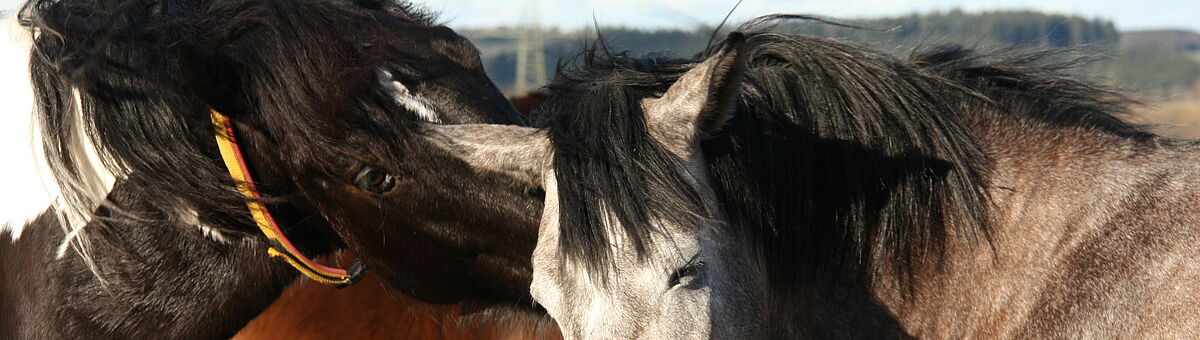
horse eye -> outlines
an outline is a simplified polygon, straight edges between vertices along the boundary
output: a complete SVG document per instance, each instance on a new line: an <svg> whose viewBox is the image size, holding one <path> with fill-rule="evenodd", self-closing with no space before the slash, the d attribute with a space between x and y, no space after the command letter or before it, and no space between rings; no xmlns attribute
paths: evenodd
<svg viewBox="0 0 1200 340"><path fill-rule="evenodd" d="M673 288L682 284L690 284L697 279L705 263L701 261L694 261L696 262L691 262L681 267L671 274L668 283L668 287Z"/></svg>
<svg viewBox="0 0 1200 340"><path fill-rule="evenodd" d="M363 190L377 194L382 194L392 190L395 186L395 180L392 175L379 168L371 166L366 166L358 174L355 180L356 185Z"/></svg>

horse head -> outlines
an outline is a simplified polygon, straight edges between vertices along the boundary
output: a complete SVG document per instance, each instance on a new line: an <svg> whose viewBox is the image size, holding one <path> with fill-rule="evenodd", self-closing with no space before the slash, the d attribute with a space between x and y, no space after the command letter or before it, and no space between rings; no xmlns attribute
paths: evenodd
<svg viewBox="0 0 1200 340"><path fill-rule="evenodd" d="M538 207L537 191L505 177L478 174L469 166L414 135L422 123L476 123L521 124L526 123L485 76L477 51L467 40L407 5L388 1L70 1L44 0L29 2L21 11L35 38L31 64L47 158L75 218L71 228L81 235L98 205L120 212L123 208L104 199L109 189L95 179L109 176L130 194L155 203L152 212L135 211L107 214L104 219L200 227L216 241L247 240L282 250L291 261L314 266L306 257L346 249L359 256L368 268L407 294L431 302L470 300L515 301L526 297L530 273L528 259L534 245ZM219 145L223 133L213 127L215 117L221 117L238 152L234 154L255 186L252 195L238 189ZM264 238L246 201L260 202L282 235L280 239Z"/></svg>

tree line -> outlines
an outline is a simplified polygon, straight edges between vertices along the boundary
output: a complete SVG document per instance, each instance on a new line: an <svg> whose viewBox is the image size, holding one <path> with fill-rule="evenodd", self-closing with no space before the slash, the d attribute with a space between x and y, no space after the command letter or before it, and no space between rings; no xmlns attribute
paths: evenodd
<svg viewBox="0 0 1200 340"><path fill-rule="evenodd" d="M830 19L858 28L795 20L778 22L770 30L821 36L862 43L900 55L906 55L914 50L935 45L955 44L978 49L1025 48L1073 48L1079 54L1108 56L1100 61L1079 69L1081 75L1113 83L1150 96L1161 96L1190 91L1200 79L1200 43L1200 34L1185 31L1143 32L1120 32L1111 20L1030 11L997 11L973 13L955 10L895 17L852 20ZM651 53L683 57L690 56L706 47L715 27L700 27L688 30L645 30L611 27L601 29L602 39L615 48L635 54ZM515 30L509 27L486 30L461 30L481 48L487 70L502 89L511 86L514 78L516 55ZM582 43L596 39L595 31L565 31L551 30L544 33L549 74L553 74L554 62L575 52Z"/></svg>

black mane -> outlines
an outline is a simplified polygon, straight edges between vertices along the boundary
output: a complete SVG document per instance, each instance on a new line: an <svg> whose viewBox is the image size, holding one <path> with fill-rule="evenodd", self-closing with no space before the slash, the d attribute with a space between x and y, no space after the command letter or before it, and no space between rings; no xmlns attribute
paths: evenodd
<svg viewBox="0 0 1200 340"><path fill-rule="evenodd" d="M656 227L655 220L692 221L702 217L691 214L702 206L697 195L679 174L680 160L649 136L640 104L642 99L659 94L687 69L688 64L674 60L630 58L599 42L576 57L579 63L561 62L556 80L549 87L552 99L536 110L547 113L541 125L547 126L555 151L553 165L558 176L557 187L562 198L559 202L563 228L560 240L569 256L595 272L608 263L610 238L604 227L606 219L616 217L640 254L649 246L649 237ZM616 216L605 216L601 207L614 210Z"/></svg>
<svg viewBox="0 0 1200 340"><path fill-rule="evenodd" d="M1120 120L1133 102L1117 91L1073 78L1064 73L1074 63L1061 51L983 53L952 46L932 48L905 60L861 46L825 38L769 33L746 33L747 69L736 114L721 133L702 144L720 198L733 225L765 250L772 282L785 283L819 275L879 275L873 264L886 265L903 280L919 262L935 265L951 237L988 242L986 181L991 164L969 127L995 119L1018 119L1056 126L1090 129L1128 138L1154 137ZM638 100L660 94L687 69L721 49L723 42L690 60L639 58L608 52L602 43L583 51L575 69L569 69L550 86L554 99L543 108L556 147L555 162L561 199L561 242L567 255L593 269L606 265L608 246L603 217L593 212L613 209L628 235L643 246L656 218L681 219L695 218L672 209L696 206L694 197L670 171L679 165L646 136Z"/></svg>
<svg viewBox="0 0 1200 340"><path fill-rule="evenodd" d="M105 199L88 193L94 179L79 170L80 146L73 143L73 128L80 120L106 167L149 199L161 203L162 214L115 214L104 218L174 218L179 210L196 209L206 218L233 217L245 221L248 217L242 196L235 191L217 155L209 118L210 108L227 114L250 131L243 142L276 147L291 167L322 172L344 171L345 165L321 154L356 154L328 132L348 130L331 124L363 122L362 126L396 126L409 123L411 115L383 114L378 108L392 108L396 104L378 87L373 68L414 52L405 50L404 34L393 34L397 25L433 25L433 17L406 3L382 0L260 1L234 0L196 1L176 0L76 1L31 0L20 11L21 22L37 32L31 67L47 157L70 205L84 215ZM76 104L82 106L82 117L76 117ZM213 223L222 227L233 223Z"/></svg>

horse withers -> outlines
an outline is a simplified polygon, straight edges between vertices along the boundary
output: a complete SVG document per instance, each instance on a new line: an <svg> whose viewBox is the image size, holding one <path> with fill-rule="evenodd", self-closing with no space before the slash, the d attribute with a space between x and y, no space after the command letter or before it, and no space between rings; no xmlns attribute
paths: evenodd
<svg viewBox="0 0 1200 340"><path fill-rule="evenodd" d="M567 338L963 338L1193 338L1199 335L1200 242L1200 143L1154 136L1118 119L1133 104L1118 92L1063 74L1071 61L1054 51L983 53L952 47L935 48L903 60L856 45L823 38L769 33L737 34L698 58L704 62L633 58L594 50L578 70L560 77L542 114L549 115L546 129L483 125L434 127L439 144L478 167L506 172L545 188L547 196L534 265L533 295L558 322Z"/></svg>
<svg viewBox="0 0 1200 340"><path fill-rule="evenodd" d="M482 173L412 134L422 123L521 123L525 122L485 76L476 51L465 39L406 4L387 1L126 1L34 0L22 7L20 31L4 33L4 42L18 36L24 45L5 45L5 97L12 134L4 134L15 151L8 166L22 174L5 178L7 206L0 252L0 338L228 338L275 299L297 275L289 263L333 284L350 284L358 271L324 267L306 258L346 249L397 290L427 302L475 302L475 309L532 310L527 291L540 202L538 191L496 173Z"/></svg>

